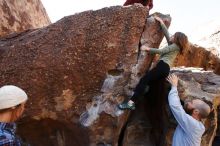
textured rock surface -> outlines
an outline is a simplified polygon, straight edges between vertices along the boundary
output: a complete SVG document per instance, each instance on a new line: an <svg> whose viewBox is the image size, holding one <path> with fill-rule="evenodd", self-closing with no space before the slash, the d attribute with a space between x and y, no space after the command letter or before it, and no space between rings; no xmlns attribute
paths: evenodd
<svg viewBox="0 0 220 146"><path fill-rule="evenodd" d="M122 145L128 146L153 145L150 138L151 130L151 126L148 122L145 113L138 111L132 113L128 122L126 122L130 113L118 110L117 104L131 94L132 90L145 70L149 68L152 57L138 49L141 35L147 36L146 43L151 47L157 47L162 39L162 33L158 22L155 21L153 17L148 17L147 10L140 6L131 6L129 7L116 7L106 8L96 11L88 11L64 18L56 23L44 28L26 31L19 34L13 34L5 37L0 40L0 86L7 84L13 84L22 88L28 92L29 99L24 117L19 125L19 133L25 140L33 145L73 145L82 146L89 145L94 146L99 145L118 145L118 142ZM207 95L208 99L216 105L219 103L214 100L219 91L219 83L214 81L219 77L212 74L200 73L197 76L189 71L179 71L181 78L186 83L180 86L181 93L183 93L182 86L189 83L198 85L199 93ZM210 129L203 139L203 145L211 142L216 128L215 111L206 123ZM187 95L196 96L197 91L191 91L180 95L183 99ZM166 142L170 142L173 127L171 126L169 135ZM200 60L198 66L204 67ZM166 19L171 19L167 16L160 16ZM207 79L209 75L213 75L215 77ZM147 29L143 35L143 29ZM188 78L193 76L192 81ZM182 63L187 59L183 58ZM212 88L215 84L216 89ZM208 84L212 86L204 86Z"/></svg>
<svg viewBox="0 0 220 146"><path fill-rule="evenodd" d="M209 48L209 49L196 45L191 44L190 48L191 49L184 51L183 55L179 55L175 61L174 65L177 66L195 67L203 68L206 70L215 70L213 71L217 74L220 74L220 65L219 52L214 48Z"/></svg>
<svg viewBox="0 0 220 146"><path fill-rule="evenodd" d="M40 0L0 0L0 26L0 36L3 36L10 33L15 32L20 32L29 29L38 28L49 25L51 23L49 18Z"/></svg>
<svg viewBox="0 0 220 146"><path fill-rule="evenodd" d="M130 77L135 68L137 62L139 41L144 28L147 15L147 10L140 6L135 6L131 7L116 7L106 8L96 11L88 11L64 18L56 23L44 28L34 30L30 30L19 34L11 35L1 39L0 44L0 86L7 84L14 84L24 89L30 98L28 102L25 117L21 122L20 127L20 134L29 142L38 146L40 141L42 145L56 145L60 142L64 145L68 145L72 141L79 142L75 135L79 135L85 139L76 145L85 145L86 141L90 141L90 145L106 144L117 145L119 135L121 128L126 120L127 114L119 116L121 111L117 109L117 104L127 93L126 89L122 89L130 82ZM159 30L159 24L151 17L150 21L153 26L149 33L155 37L149 38L148 44L152 47L158 47L163 35ZM86 129L79 125L79 119L82 124L88 127ZM34 131L39 128L39 132L28 133L27 131ZM143 51L139 58L143 60ZM44 133L44 136L39 136L39 133ZM150 63L149 59L144 61ZM61 125L67 125L62 127Z"/></svg>

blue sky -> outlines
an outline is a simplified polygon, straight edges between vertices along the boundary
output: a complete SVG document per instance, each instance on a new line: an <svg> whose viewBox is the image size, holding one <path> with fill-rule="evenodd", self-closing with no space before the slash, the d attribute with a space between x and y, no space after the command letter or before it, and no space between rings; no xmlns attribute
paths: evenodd
<svg viewBox="0 0 220 146"><path fill-rule="evenodd" d="M159 12L166 14L170 14L172 18L172 22L170 28L170 32L173 33L176 31L181 31L187 34L191 34L194 28L195 28L201 24L204 24L214 19L220 19L220 12L219 8L220 4L220 0L154 0L154 6L150 13ZM122 5L126 0L41 0L52 22L54 22L60 19L65 16L72 15L77 12L94 9L93 10L99 9L105 7L117 5Z"/></svg>

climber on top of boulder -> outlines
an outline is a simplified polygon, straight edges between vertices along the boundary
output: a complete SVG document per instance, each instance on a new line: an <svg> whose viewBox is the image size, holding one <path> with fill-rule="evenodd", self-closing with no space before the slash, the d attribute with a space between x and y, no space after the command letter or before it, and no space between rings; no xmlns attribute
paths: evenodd
<svg viewBox="0 0 220 146"><path fill-rule="evenodd" d="M127 0L124 4L124 6L131 5L135 3L140 3L144 6L146 6L149 10L153 8L153 0Z"/></svg>
<svg viewBox="0 0 220 146"><path fill-rule="evenodd" d="M150 48L146 45L141 45L141 50L146 51L147 51L151 54L160 54L160 58L159 61L153 69L149 71L147 70L144 75L140 80L135 89L133 95L129 101L124 101L123 103L119 104L119 108L122 109L135 109L135 102L137 102L137 98L142 97L149 89L149 85L153 82L164 79L168 76L173 63L176 57L179 53L182 54L184 49L188 49L188 40L187 36L183 33L181 32L177 32L172 36L170 38L167 28L162 19L155 15L155 19L159 22L166 39L169 45L161 49Z"/></svg>

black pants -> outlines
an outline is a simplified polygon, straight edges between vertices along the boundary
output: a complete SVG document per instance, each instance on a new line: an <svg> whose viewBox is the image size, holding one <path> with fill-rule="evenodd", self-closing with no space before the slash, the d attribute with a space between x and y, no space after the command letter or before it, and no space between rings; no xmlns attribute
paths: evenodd
<svg viewBox="0 0 220 146"><path fill-rule="evenodd" d="M170 68L168 64L161 60L160 60L156 66L157 67L155 67L151 70L150 71L146 71L145 75L141 78L134 91L134 93L132 97L131 98L132 101L136 102L138 98L144 95L146 87L150 85L152 82L162 79L166 78L169 74L170 70Z"/></svg>

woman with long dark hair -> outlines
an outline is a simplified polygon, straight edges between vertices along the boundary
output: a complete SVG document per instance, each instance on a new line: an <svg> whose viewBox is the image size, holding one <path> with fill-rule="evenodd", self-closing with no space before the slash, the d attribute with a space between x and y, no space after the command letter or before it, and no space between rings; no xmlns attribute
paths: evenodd
<svg viewBox="0 0 220 146"><path fill-rule="evenodd" d="M177 55L183 53L183 50L188 48L188 40L187 36L183 33L181 32L177 32L172 36L170 38L167 28L162 19L156 16L155 17L155 18L160 24L165 36L168 43L168 46L165 47L161 49L150 48L146 46L145 45L141 46L141 50L147 51L151 54L160 54L160 58L159 61L155 67L151 70L146 72L144 76L141 78L134 91L134 93L130 100L128 102L124 102L120 104L119 103L119 108L122 109L135 109L135 102L137 102L137 98L142 96L146 93L149 88L149 85L157 80L161 80L166 78L169 74L170 70Z"/></svg>

